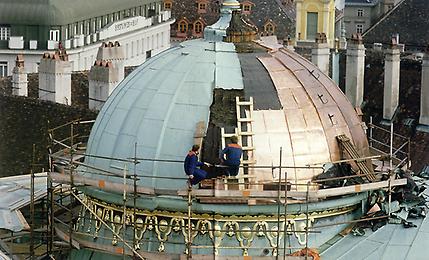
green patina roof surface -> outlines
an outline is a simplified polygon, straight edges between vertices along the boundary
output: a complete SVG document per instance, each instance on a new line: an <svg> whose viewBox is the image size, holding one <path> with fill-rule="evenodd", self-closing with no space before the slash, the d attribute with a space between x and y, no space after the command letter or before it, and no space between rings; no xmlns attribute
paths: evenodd
<svg viewBox="0 0 429 260"><path fill-rule="evenodd" d="M123 10L147 4L155 1L145 0L92 0L88 1L82 0L2 0L0 3L0 24L21 24L44 25L64 25L75 22L104 15Z"/></svg>

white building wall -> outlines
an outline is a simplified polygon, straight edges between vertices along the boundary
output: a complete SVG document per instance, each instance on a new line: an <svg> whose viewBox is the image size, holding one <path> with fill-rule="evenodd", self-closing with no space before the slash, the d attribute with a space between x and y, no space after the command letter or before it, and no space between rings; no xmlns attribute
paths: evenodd
<svg viewBox="0 0 429 260"><path fill-rule="evenodd" d="M70 63L71 61L73 71L89 70L94 63L98 48L103 41L117 41L123 46L129 45L130 46L134 45L135 48L133 57L129 54L124 63L125 66L137 66L143 63L146 59L146 51L151 50L151 57L169 48L170 46L170 26L175 20L169 20L156 25L128 32L98 41L92 43L78 48L67 49ZM23 54L26 61L26 68L28 73L33 73L38 72L38 65L41 57L45 51L27 50L0 50L0 62L8 62L8 75L12 75L12 72L15 62L16 55ZM159 35L163 33L165 36L165 40L164 44L156 44L156 35ZM140 50L141 55L136 53L136 49L137 40L140 40L142 47ZM98 34L92 34L96 36Z"/></svg>

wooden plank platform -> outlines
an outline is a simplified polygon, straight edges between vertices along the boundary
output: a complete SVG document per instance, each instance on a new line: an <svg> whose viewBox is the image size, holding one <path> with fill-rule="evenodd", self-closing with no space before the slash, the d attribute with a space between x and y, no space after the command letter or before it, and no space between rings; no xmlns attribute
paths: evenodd
<svg viewBox="0 0 429 260"><path fill-rule="evenodd" d="M205 198L213 198L226 200L228 199L233 200L240 198L245 200L260 199L278 199L279 194L278 191L273 191L265 190L261 191L248 189L240 190L197 189L193 189L192 192L193 196L200 199ZM389 187L389 181L380 181L378 182L368 183L335 188L322 189L318 190L312 190L308 192L310 200L316 200L336 196L352 194L371 190L375 190ZM118 183L97 179L93 179L76 174L73 177L75 185L88 185L99 189L118 193L122 193L125 188L128 193L134 192L133 185L123 185L123 183ZM185 197L189 196L187 188L176 190L156 189L138 186L137 189L137 193L149 195L175 195ZM61 183L70 184L70 175L65 173L60 173L50 172L49 176L54 183ZM305 191L287 191L287 197L293 199L301 199L306 198L307 192ZM391 187L407 185L407 178L392 180L391 183ZM284 193L283 190L280 194L280 198L284 199Z"/></svg>

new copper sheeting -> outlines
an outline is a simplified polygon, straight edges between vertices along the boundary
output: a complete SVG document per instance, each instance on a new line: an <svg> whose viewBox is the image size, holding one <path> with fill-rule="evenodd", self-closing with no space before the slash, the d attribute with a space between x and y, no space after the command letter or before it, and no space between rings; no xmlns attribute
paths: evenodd
<svg viewBox="0 0 429 260"><path fill-rule="evenodd" d="M285 127L286 131L289 135L291 146L291 150L284 150L283 154L286 158L291 157L294 159L294 166L298 166L302 167L308 164L322 162L330 161L330 154L323 127L316 109L302 85L297 79L292 72L285 67L279 60L273 57L261 57L259 59L268 71L278 92L279 98L282 105L285 119ZM288 170L289 180L308 180L320 172L313 169L292 169ZM260 153L257 148L256 154ZM285 161L281 163L285 166Z"/></svg>
<svg viewBox="0 0 429 260"><path fill-rule="evenodd" d="M343 116L342 116L346 123L348 128L352 135L350 136L353 143L356 147L362 156L370 156L368 143L367 138L362 128L361 122L356 113L353 107L345 95L328 76L324 74L313 64L309 61L295 53L290 51L286 49L281 49L281 53L289 56L299 63L309 71L317 70L320 75L317 80L330 94ZM372 170L372 164L368 163L371 167L370 169Z"/></svg>
<svg viewBox="0 0 429 260"><path fill-rule="evenodd" d="M341 134L348 136L355 145L362 156L368 156L368 143L360 122L352 106L345 96L330 78L325 75L314 65L295 53L283 49L272 53L272 57L262 57L258 58L269 73L278 92L286 120L277 122L281 124L286 124L289 134L290 148L283 148L285 158L293 158L294 166L304 166L309 164L333 161L341 159L341 151L335 137ZM298 182L305 182L321 172L321 170L305 169L288 170L290 180L294 179ZM254 156L260 157L258 149ZM270 113L265 111L265 116ZM286 159L282 163L286 163Z"/></svg>
<svg viewBox="0 0 429 260"><path fill-rule="evenodd" d="M253 139L253 143L256 148L254 155L258 165L279 165L279 161L280 147L282 147L283 154L282 165L293 166L295 165L291 142L284 113L282 110L257 110L253 112L254 123L252 123L254 136ZM256 176L256 182L267 181L273 181L273 175L271 169L258 169L252 173ZM295 177L295 171L287 169L288 173L291 177ZM279 176L279 171L275 169L274 176ZM281 179L285 179L283 175ZM284 173L285 169L281 172Z"/></svg>

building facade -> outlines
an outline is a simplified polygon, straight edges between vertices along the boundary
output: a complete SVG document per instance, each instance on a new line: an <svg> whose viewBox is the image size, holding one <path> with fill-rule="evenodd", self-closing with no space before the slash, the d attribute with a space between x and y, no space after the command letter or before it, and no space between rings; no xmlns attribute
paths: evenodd
<svg viewBox="0 0 429 260"><path fill-rule="evenodd" d="M378 18L382 12L382 6L379 0L346 0L345 4L344 15L344 21L346 32L347 38L350 38L352 34L358 33L363 34Z"/></svg>
<svg viewBox="0 0 429 260"><path fill-rule="evenodd" d="M323 33L326 35L329 46L333 48L335 33L335 0L295 0L296 8L296 32L295 37L297 44L303 44L314 43L317 33Z"/></svg>
<svg viewBox="0 0 429 260"><path fill-rule="evenodd" d="M363 34L383 16L392 10L400 1L398 0L345 0L344 17L344 21L346 32L347 38L350 38L352 34L358 33Z"/></svg>
<svg viewBox="0 0 429 260"><path fill-rule="evenodd" d="M0 76L6 76L11 74L16 54L24 54L28 72L36 72L42 54L60 48L66 49L74 71L89 69L95 60L98 48L103 41L118 41L125 48L125 66L139 65L148 58L170 47L170 24L175 21L171 19L170 11L164 9L161 1L153 0L135 0L115 1L111 0L75 1L41 1L18 0L18 1L0 3Z"/></svg>

